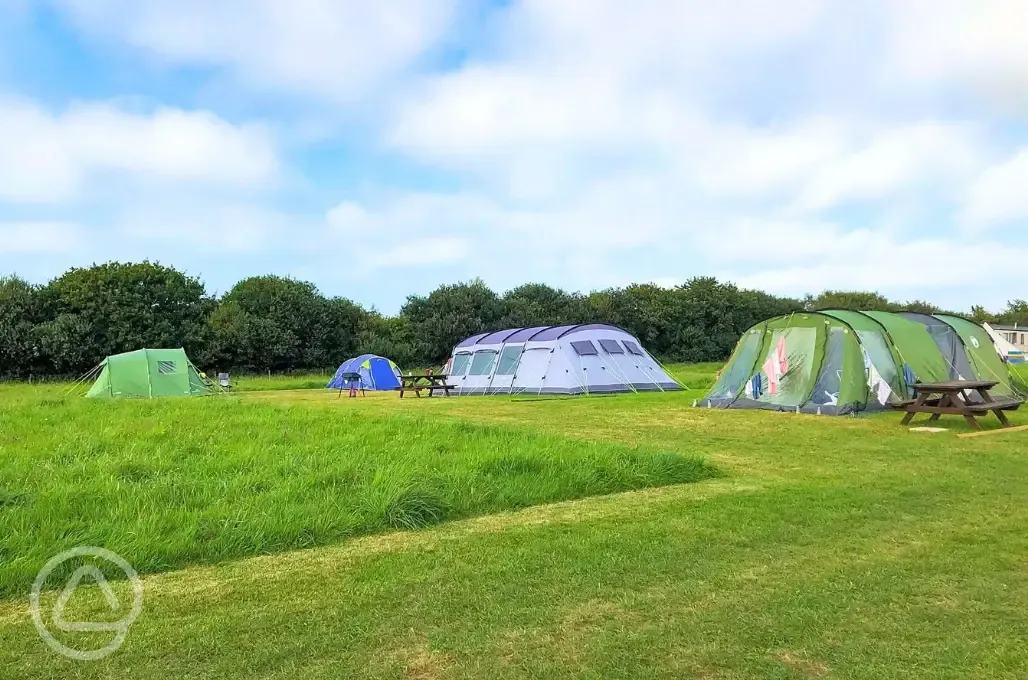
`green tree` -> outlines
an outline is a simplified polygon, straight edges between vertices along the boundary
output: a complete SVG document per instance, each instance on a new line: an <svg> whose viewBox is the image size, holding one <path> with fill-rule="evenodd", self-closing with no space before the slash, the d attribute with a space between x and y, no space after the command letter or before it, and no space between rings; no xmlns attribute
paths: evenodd
<svg viewBox="0 0 1028 680"><path fill-rule="evenodd" d="M617 326L636 336L653 354L668 357L673 355L672 348L679 311L674 291L651 284L634 284L622 289L616 288L592 292L587 299L593 321Z"/></svg>
<svg viewBox="0 0 1028 680"><path fill-rule="evenodd" d="M201 282L172 268L145 261L141 263L112 263L72 269L43 288L39 294L48 320L39 327L40 344L48 354L57 373L84 372L101 361L105 356L147 347L182 347L192 354L205 345L206 318L213 308Z"/></svg>
<svg viewBox="0 0 1028 680"><path fill-rule="evenodd" d="M728 356L741 335L750 324L750 314L741 306L742 298L738 289L733 284L723 284L712 278L702 277L690 280L676 291L680 304L679 326L674 337L673 358L688 361L705 361L718 360Z"/></svg>
<svg viewBox="0 0 1028 680"><path fill-rule="evenodd" d="M739 316L736 320L737 328L740 335L757 323L775 317L801 311L805 309L803 301L791 298L777 297L761 291L749 290L739 290L738 295L738 301Z"/></svg>
<svg viewBox="0 0 1028 680"><path fill-rule="evenodd" d="M985 308L982 306L976 305L971 308L970 318L975 322L979 324L988 323L996 323L996 315L992 314Z"/></svg>
<svg viewBox="0 0 1028 680"><path fill-rule="evenodd" d="M362 329L366 326L366 320L370 314L363 307L346 298L334 297L326 300L322 319L323 333L320 339L320 352L311 352L308 359L312 368L325 366L335 367L358 353Z"/></svg>
<svg viewBox="0 0 1028 680"><path fill-rule="evenodd" d="M45 359L48 374L55 376L67 376L76 377L95 367L105 355L95 336L95 330L87 317L80 315L65 313L48 320L36 327L35 331L40 353Z"/></svg>
<svg viewBox="0 0 1028 680"><path fill-rule="evenodd" d="M918 300L913 300L897 306L898 309L902 309L903 311L916 312L926 314L930 314L943 313L943 310L938 306L926 301Z"/></svg>
<svg viewBox="0 0 1028 680"><path fill-rule="evenodd" d="M519 286L505 293L502 299L503 307L503 317L499 325L505 328L513 328L549 325L561 325L587 322L590 313L585 297L577 293L571 293L539 283L530 283Z"/></svg>
<svg viewBox="0 0 1028 680"><path fill-rule="evenodd" d="M375 312L368 312L362 322L356 354L370 353L390 358L403 369L426 368L420 355L409 321L403 317L388 317Z"/></svg>
<svg viewBox="0 0 1028 680"><path fill-rule="evenodd" d="M718 282L715 278L699 277L690 280L676 290L679 311L678 326L675 333L669 358L687 361L722 361L728 358L741 335L755 324L766 319L802 310L804 306L797 300L779 298L759 291L741 290L732 284Z"/></svg>
<svg viewBox="0 0 1028 680"><path fill-rule="evenodd" d="M207 349L200 359L202 367L218 370L229 370L264 371L289 365L296 345L294 336L282 330L273 320L247 313L234 301L223 301L209 319L209 341Z"/></svg>
<svg viewBox="0 0 1028 680"><path fill-rule="evenodd" d="M997 322L1003 324L1016 324L1020 326L1028 325L1028 301L1017 299L1008 302L1005 310L998 315Z"/></svg>
<svg viewBox="0 0 1028 680"><path fill-rule="evenodd" d="M222 298L222 306L228 308L222 314L212 318L212 328L217 330L218 338L212 357L222 361L230 361L230 367L254 370L280 370L310 368L327 368L341 363L355 351L364 310L350 301L342 298L326 299L312 283L276 276L257 276L240 281Z"/></svg>
<svg viewBox="0 0 1028 680"><path fill-rule="evenodd" d="M37 326L43 319L42 307L39 288L19 278L13 276L0 278L0 377L21 378L47 371L48 367L42 362L41 351L38 342Z"/></svg>
<svg viewBox="0 0 1028 680"><path fill-rule="evenodd" d="M877 292L851 291L841 291L827 290L815 296L808 294L804 299L804 306L809 312L821 309L847 309L863 311L895 311L900 307Z"/></svg>
<svg viewBox="0 0 1028 680"><path fill-rule="evenodd" d="M409 296L399 314L410 325L416 345L419 363L430 365L443 363L450 354L453 346L468 336L494 330L499 330L504 311L502 301L483 281L477 279L472 282L441 286L426 296Z"/></svg>

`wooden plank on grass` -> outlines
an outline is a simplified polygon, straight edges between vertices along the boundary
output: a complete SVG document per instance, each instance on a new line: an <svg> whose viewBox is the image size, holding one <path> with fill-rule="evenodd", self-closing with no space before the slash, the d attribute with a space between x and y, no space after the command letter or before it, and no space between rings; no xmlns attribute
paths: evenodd
<svg viewBox="0 0 1028 680"><path fill-rule="evenodd" d="M1028 430L1028 425L1011 427L962 434L956 435L960 438L964 438L985 436L1002 433Z"/></svg>

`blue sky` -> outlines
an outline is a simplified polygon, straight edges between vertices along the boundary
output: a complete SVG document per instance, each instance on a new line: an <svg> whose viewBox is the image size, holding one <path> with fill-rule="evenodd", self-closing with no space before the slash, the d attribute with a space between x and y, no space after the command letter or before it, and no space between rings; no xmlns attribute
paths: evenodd
<svg viewBox="0 0 1028 680"><path fill-rule="evenodd" d="M583 291L647 280L669 286L696 275L712 275L776 293L797 295L827 289L876 289L896 299L929 299L956 309L1026 297L1028 183L1028 45L1018 28L1028 24L1028 5L1014 0L869 0L731 0L722 4L685 0L509 0L393 0L388 3L322 0L0 0L0 271L43 282L71 267L115 259L155 259L202 277L213 293L248 275L274 273L312 280L324 291L393 313L408 294L479 276L499 291L531 280ZM925 279L917 266L928 261L953 273Z"/></svg>

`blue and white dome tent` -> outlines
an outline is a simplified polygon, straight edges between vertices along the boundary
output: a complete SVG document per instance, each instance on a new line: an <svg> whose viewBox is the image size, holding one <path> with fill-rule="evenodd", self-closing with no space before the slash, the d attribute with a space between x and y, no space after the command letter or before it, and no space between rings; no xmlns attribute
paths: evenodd
<svg viewBox="0 0 1028 680"><path fill-rule="evenodd" d="M327 385L327 389L343 389L351 386L342 377L347 373L360 373L364 389L374 390L392 390L400 386L400 370L392 360L380 356L369 354L365 354L349 360L345 362L340 366L331 382Z"/></svg>
<svg viewBox="0 0 1028 680"><path fill-rule="evenodd" d="M469 337L455 347L445 371L460 395L500 394L562 394L567 395L678 390L683 389L652 356L643 349L638 339L620 328L605 324L582 324L564 326L511 329Z"/></svg>

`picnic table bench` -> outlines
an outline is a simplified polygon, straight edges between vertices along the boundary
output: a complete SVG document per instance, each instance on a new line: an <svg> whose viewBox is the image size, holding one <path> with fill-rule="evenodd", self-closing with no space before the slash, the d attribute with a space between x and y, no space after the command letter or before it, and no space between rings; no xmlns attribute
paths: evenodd
<svg viewBox="0 0 1028 680"><path fill-rule="evenodd" d="M1011 397L993 397L989 391L997 385L999 381L963 380L954 380L934 383L916 383L911 386L916 395L915 399L902 402L896 406L906 411L902 424L907 426L918 413L931 413L930 421L936 421L943 415L961 415L974 428L980 430L981 426L976 419L991 412L995 414L1004 428L1010 424L1004 412L1017 410L1022 404L1021 400ZM975 400L974 395L978 396L980 400Z"/></svg>
<svg viewBox="0 0 1028 680"><path fill-rule="evenodd" d="M398 390L401 400L407 391L413 391L419 399L422 391L428 391L429 397L433 396L436 391L440 391L444 392L446 396L450 396L450 390L457 389L455 385L447 384L448 377L444 374L428 374L400 375L400 386L394 389Z"/></svg>

